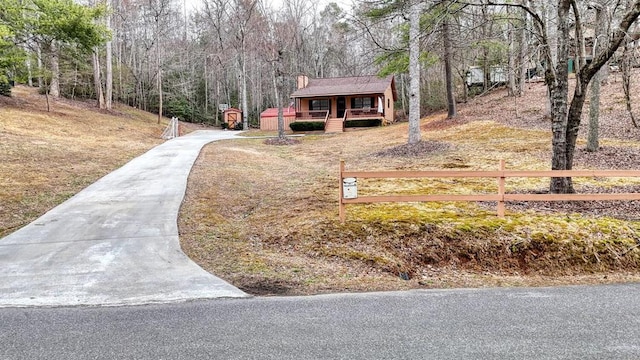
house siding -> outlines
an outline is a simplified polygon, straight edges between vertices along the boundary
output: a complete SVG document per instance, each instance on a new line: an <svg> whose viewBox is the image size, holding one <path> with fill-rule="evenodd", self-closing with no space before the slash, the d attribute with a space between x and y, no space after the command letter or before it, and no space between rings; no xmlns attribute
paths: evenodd
<svg viewBox="0 0 640 360"><path fill-rule="evenodd" d="M260 117L260 130L267 131L278 131L278 117ZM295 114L287 116L284 116L284 130L286 131L290 130L289 124L296 121Z"/></svg>
<svg viewBox="0 0 640 360"><path fill-rule="evenodd" d="M384 117L386 122L391 123L395 121L394 99L393 95L393 91L391 86L389 86L385 91L383 100L387 104L383 104L385 109L384 113Z"/></svg>

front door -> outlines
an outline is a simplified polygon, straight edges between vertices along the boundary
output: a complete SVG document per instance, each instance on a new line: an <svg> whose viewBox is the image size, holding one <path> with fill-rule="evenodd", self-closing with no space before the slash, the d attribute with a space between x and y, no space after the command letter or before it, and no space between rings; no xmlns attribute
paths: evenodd
<svg viewBox="0 0 640 360"><path fill-rule="evenodd" d="M346 101L345 97L338 97L337 100L336 104L337 106L337 117L339 118L343 118L345 113L346 107Z"/></svg>

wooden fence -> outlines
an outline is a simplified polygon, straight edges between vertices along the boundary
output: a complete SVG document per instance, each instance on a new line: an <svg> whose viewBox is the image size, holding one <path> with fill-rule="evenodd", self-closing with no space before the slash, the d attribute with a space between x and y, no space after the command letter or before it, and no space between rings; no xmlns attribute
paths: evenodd
<svg viewBox="0 0 640 360"><path fill-rule="evenodd" d="M501 159L498 171L345 171L344 161L340 161L339 184L339 214L341 223L345 221L345 205L359 203L402 202L421 202L464 201L470 202L493 201L497 202L497 215L503 218L505 214L505 202L512 201L555 201L628 200L640 200L640 193L596 193L574 194L522 194L505 192L505 183L507 178L537 178L546 177L550 178L563 177L640 177L640 170L554 170L532 171L505 170L505 162ZM494 194L461 195L457 194L403 195L380 195L345 198L344 178L376 178L380 179L401 178L496 178L498 191Z"/></svg>

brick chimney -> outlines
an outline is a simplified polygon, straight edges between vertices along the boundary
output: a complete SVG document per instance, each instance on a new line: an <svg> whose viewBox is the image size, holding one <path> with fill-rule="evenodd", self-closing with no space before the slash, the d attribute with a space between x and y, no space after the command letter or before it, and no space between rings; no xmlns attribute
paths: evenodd
<svg viewBox="0 0 640 360"><path fill-rule="evenodd" d="M301 89L305 88L308 84L309 80L307 76L302 74L297 76L297 89Z"/></svg>

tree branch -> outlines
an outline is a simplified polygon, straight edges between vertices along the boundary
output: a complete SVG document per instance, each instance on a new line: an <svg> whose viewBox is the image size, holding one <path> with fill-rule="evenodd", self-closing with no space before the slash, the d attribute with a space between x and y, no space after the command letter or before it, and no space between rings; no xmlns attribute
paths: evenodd
<svg viewBox="0 0 640 360"><path fill-rule="evenodd" d="M623 17L618 25L618 29L614 33L607 47L594 58L590 64L588 64L580 74L580 80L586 85L591 79L607 61L611 58L622 42L628 35L628 30L637 19L640 14L640 0L636 0L633 4L630 9Z"/></svg>

